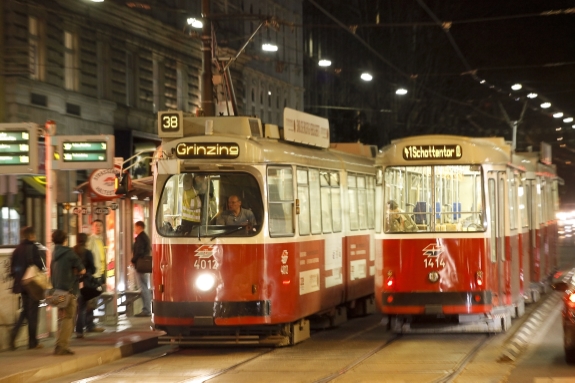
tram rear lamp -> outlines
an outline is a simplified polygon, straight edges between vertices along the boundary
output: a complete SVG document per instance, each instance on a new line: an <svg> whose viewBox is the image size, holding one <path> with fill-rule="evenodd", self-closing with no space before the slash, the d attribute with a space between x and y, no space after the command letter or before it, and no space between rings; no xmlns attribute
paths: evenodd
<svg viewBox="0 0 575 383"><path fill-rule="evenodd" d="M475 303L476 302L478 303L481 302L481 296L477 294L474 296Z"/></svg>
<svg viewBox="0 0 575 383"><path fill-rule="evenodd" d="M200 274L197 278L195 282L195 286L200 290L205 292L211 290L215 284L215 278L213 274L207 273L203 273L205 274Z"/></svg>
<svg viewBox="0 0 575 383"><path fill-rule="evenodd" d="M482 286L483 284L483 273L482 271L478 271L476 274L476 282L477 286Z"/></svg>
<svg viewBox="0 0 575 383"><path fill-rule="evenodd" d="M392 303L394 299L395 298L391 295L389 295L386 300L387 300L387 303Z"/></svg>
<svg viewBox="0 0 575 383"><path fill-rule="evenodd" d="M575 303L575 293L571 293L570 295L569 293L568 299L570 302Z"/></svg>

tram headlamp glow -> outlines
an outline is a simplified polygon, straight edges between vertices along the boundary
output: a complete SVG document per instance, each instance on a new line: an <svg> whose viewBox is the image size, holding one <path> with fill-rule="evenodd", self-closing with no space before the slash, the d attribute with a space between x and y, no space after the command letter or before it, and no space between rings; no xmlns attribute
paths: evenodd
<svg viewBox="0 0 575 383"><path fill-rule="evenodd" d="M195 285L199 290L203 291L207 291L213 288L215 284L215 278L213 274L208 273L205 273L201 274L196 278Z"/></svg>

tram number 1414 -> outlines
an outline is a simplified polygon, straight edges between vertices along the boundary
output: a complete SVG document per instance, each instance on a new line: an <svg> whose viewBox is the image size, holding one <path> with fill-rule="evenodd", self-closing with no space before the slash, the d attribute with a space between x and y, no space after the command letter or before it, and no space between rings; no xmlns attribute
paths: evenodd
<svg viewBox="0 0 575 383"><path fill-rule="evenodd" d="M443 259L439 259L439 257L428 257L424 259L424 262L425 268L443 268L445 267L445 263Z"/></svg>
<svg viewBox="0 0 575 383"><path fill-rule="evenodd" d="M194 263L194 268L203 270L208 269L216 269L218 268L218 264L216 260L210 259L196 259Z"/></svg>

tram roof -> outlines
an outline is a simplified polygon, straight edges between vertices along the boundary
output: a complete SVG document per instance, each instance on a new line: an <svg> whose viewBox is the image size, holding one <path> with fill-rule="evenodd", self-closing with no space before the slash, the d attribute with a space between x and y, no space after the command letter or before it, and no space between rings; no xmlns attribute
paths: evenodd
<svg viewBox="0 0 575 383"><path fill-rule="evenodd" d="M410 165L414 166L421 165L444 164L482 164L486 163L499 164L506 164L511 162L511 146L501 137L489 137L483 138L449 135L421 135L394 140L387 146L382 149L376 160L376 165Z"/></svg>

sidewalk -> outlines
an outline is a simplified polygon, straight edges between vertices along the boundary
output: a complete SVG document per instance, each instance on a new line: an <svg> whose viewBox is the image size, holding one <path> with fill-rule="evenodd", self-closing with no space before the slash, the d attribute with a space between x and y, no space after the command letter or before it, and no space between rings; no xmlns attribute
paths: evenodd
<svg viewBox="0 0 575 383"><path fill-rule="evenodd" d="M55 346L55 338L44 339L40 341L44 348L35 350L29 350L25 347L20 347L14 351L9 350L0 352L0 383L18 383L39 382L90 368L154 348L158 346L158 337L165 333L151 330L151 318L139 318L122 316L116 326L103 326L106 332L100 333L87 333L83 339L76 339L73 333L70 346L76 355L66 356L57 356L53 354Z"/></svg>

